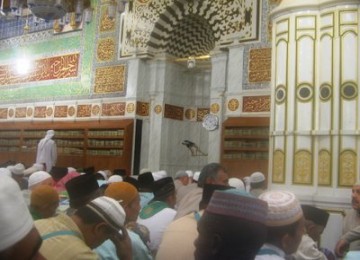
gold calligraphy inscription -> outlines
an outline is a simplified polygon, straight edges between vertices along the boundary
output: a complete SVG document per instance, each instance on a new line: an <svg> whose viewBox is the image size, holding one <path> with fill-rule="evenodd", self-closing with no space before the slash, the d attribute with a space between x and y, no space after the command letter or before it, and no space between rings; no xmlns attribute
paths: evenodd
<svg viewBox="0 0 360 260"><path fill-rule="evenodd" d="M92 109L92 113L94 116L98 116L100 113L101 108L100 107L99 105L93 105Z"/></svg>
<svg viewBox="0 0 360 260"><path fill-rule="evenodd" d="M156 114L160 114L162 111L162 106L161 105L157 105L154 107L154 111Z"/></svg>
<svg viewBox="0 0 360 260"><path fill-rule="evenodd" d="M318 184L324 186L330 186L331 184L331 155L329 151L325 150L321 150L319 153L318 173Z"/></svg>
<svg viewBox="0 0 360 260"><path fill-rule="evenodd" d="M294 170L293 183L296 184L312 184L312 156L310 152L305 150L300 150L295 153L294 164Z"/></svg>
<svg viewBox="0 0 360 260"><path fill-rule="evenodd" d="M26 112L27 108L25 107L18 107L20 108L16 108L15 113L15 118L25 118L26 116Z"/></svg>
<svg viewBox="0 0 360 260"><path fill-rule="evenodd" d="M236 111L239 107L239 101L236 99L231 99L230 101L229 99L228 105L228 109L233 112L234 111Z"/></svg>
<svg viewBox="0 0 360 260"><path fill-rule="evenodd" d="M124 102L118 102L120 103L116 103L102 104L102 116L121 116L125 115L125 111L126 103Z"/></svg>
<svg viewBox="0 0 360 260"><path fill-rule="evenodd" d="M271 79L271 48L265 48L261 49L254 49L250 50L249 71L249 82L269 82Z"/></svg>
<svg viewBox="0 0 360 260"><path fill-rule="evenodd" d="M113 31L115 28L115 20L117 19L110 19L108 16L108 7L107 5L103 5L101 9L100 27L100 32L104 32Z"/></svg>
<svg viewBox="0 0 360 260"><path fill-rule="evenodd" d="M140 116L149 116L149 103L145 102L142 102L138 101L136 107L136 114Z"/></svg>
<svg viewBox="0 0 360 260"><path fill-rule="evenodd" d="M215 103L211 104L211 105L210 109L212 113L217 114L219 112L220 108L219 104L218 103Z"/></svg>
<svg viewBox="0 0 360 260"><path fill-rule="evenodd" d="M55 106L55 108L54 117L61 118L67 117L68 109L68 107L66 106Z"/></svg>
<svg viewBox="0 0 360 260"><path fill-rule="evenodd" d="M206 115L210 113L210 109L208 108L198 108L197 111L197 120L198 122L202 122L205 115Z"/></svg>
<svg viewBox="0 0 360 260"><path fill-rule="evenodd" d="M189 120L191 120L195 118L196 113L194 109L186 109L185 112L185 118Z"/></svg>
<svg viewBox="0 0 360 260"><path fill-rule="evenodd" d="M6 108L0 108L0 119L7 119L8 109Z"/></svg>
<svg viewBox="0 0 360 260"><path fill-rule="evenodd" d="M119 92L123 92L124 90L126 67L125 65L121 65L117 66L107 67L98 68L96 69L95 78L95 93L106 93Z"/></svg>
<svg viewBox="0 0 360 260"><path fill-rule="evenodd" d="M75 114L75 107L72 106L68 108L68 116L73 117Z"/></svg>
<svg viewBox="0 0 360 260"><path fill-rule="evenodd" d="M27 117L31 117L33 114L33 109L34 108L31 107L27 108L27 112L25 113L27 113Z"/></svg>
<svg viewBox="0 0 360 260"><path fill-rule="evenodd" d="M115 52L115 43L113 39L109 38L105 39L100 40L97 49L97 57L98 61L108 61L113 60Z"/></svg>
<svg viewBox="0 0 360 260"><path fill-rule="evenodd" d="M35 107L34 116L36 118L45 118L46 116L46 106L41 106L43 107Z"/></svg>
<svg viewBox="0 0 360 260"><path fill-rule="evenodd" d="M126 105L126 109L127 113L133 113L135 110L135 104L134 103L130 103Z"/></svg>
<svg viewBox="0 0 360 260"><path fill-rule="evenodd" d="M78 105L77 108L77 117L90 117L91 115L91 105Z"/></svg>
<svg viewBox="0 0 360 260"><path fill-rule="evenodd" d="M357 167L356 160L356 154L354 151L349 150L345 150L340 153L339 177L339 186L346 186L351 187L356 181L356 171Z"/></svg>
<svg viewBox="0 0 360 260"><path fill-rule="evenodd" d="M14 64L8 65L4 65L0 66L0 86L10 85L22 83L31 82L60 79L75 77L78 75L78 71L79 59L80 54L72 54L66 55L53 57L37 60L33 62L31 71L26 75L21 75L17 73Z"/></svg>
<svg viewBox="0 0 360 260"><path fill-rule="evenodd" d="M15 112L13 108L10 108L8 114L10 118L14 117Z"/></svg>
<svg viewBox="0 0 360 260"><path fill-rule="evenodd" d="M46 115L47 117L51 117L52 116L54 111L52 107L48 107L46 110Z"/></svg>
<svg viewBox="0 0 360 260"><path fill-rule="evenodd" d="M285 181L285 156L283 151L281 150L276 150L274 153L274 160L273 167L272 182L275 183L284 183Z"/></svg>
<svg viewBox="0 0 360 260"><path fill-rule="evenodd" d="M167 104L165 104L164 113L164 117L166 118L178 120L183 120L184 110L184 108L183 107L175 106Z"/></svg>
<svg viewBox="0 0 360 260"><path fill-rule="evenodd" d="M250 96L246 97L243 97L243 112L269 112L270 110L270 96Z"/></svg>

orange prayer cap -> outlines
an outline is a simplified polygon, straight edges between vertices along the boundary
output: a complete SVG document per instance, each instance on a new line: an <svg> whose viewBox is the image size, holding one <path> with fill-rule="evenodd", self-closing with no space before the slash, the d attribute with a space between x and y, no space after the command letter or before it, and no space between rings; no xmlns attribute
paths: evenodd
<svg viewBox="0 0 360 260"><path fill-rule="evenodd" d="M50 186L46 185L43 185L36 187L32 190L31 197L31 206L34 206L41 207L45 205L49 205L59 201L59 196L56 190Z"/></svg>
<svg viewBox="0 0 360 260"><path fill-rule="evenodd" d="M138 192L136 188L131 184L126 182L117 182L115 183L111 183L106 189L104 195L119 201L125 206L129 204L135 199L138 194Z"/></svg>

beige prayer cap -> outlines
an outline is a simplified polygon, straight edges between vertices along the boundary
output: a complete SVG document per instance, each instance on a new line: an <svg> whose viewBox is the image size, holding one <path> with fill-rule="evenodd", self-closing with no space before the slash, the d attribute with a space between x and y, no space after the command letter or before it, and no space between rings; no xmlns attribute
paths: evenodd
<svg viewBox="0 0 360 260"><path fill-rule="evenodd" d="M35 185L40 183L48 179L52 178L52 176L48 173L44 171L38 171L30 175L28 182L28 188L30 189Z"/></svg>
<svg viewBox="0 0 360 260"><path fill-rule="evenodd" d="M26 236L30 232L33 227L33 221L18 185L13 179L5 175L0 175L0 231L0 252L10 247L18 242Z"/></svg>
<svg viewBox="0 0 360 260"><path fill-rule="evenodd" d="M23 175L25 170L25 166L23 164L19 163L15 165L10 167L9 169L12 173L12 174L21 176L22 175Z"/></svg>

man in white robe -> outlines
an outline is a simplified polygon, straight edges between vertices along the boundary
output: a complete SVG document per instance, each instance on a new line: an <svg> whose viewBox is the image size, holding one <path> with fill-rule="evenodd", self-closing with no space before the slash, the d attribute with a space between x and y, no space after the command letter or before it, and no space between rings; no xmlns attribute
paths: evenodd
<svg viewBox="0 0 360 260"><path fill-rule="evenodd" d="M36 163L44 165L45 171L50 172L53 166L55 166L57 159L57 147L55 141L53 140L52 139L55 133L54 130L48 130L44 138L39 141L37 148L37 152Z"/></svg>

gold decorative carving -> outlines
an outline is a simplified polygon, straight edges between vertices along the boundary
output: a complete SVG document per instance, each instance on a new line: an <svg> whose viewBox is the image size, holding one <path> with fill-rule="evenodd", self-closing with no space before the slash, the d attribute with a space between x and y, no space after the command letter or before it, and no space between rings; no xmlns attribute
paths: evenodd
<svg viewBox="0 0 360 260"><path fill-rule="evenodd" d="M140 4L146 4L150 2L152 0L138 0L136 1Z"/></svg>
<svg viewBox="0 0 360 260"><path fill-rule="evenodd" d="M46 110L46 115L47 117L51 117L53 115L53 111L54 112L52 107L48 107Z"/></svg>
<svg viewBox="0 0 360 260"><path fill-rule="evenodd" d="M71 106L68 108L68 116L73 117L74 116L76 111L75 112L75 107Z"/></svg>
<svg viewBox="0 0 360 260"><path fill-rule="evenodd" d="M133 113L135 110L135 104L133 103L129 103L128 105L127 103L126 109L127 113Z"/></svg>
<svg viewBox="0 0 360 260"><path fill-rule="evenodd" d="M7 119L8 111L8 109L6 108L0 108L0 119Z"/></svg>
<svg viewBox="0 0 360 260"><path fill-rule="evenodd" d="M53 28L56 33L60 33L62 31L63 27L61 26L60 25L59 20L55 20L53 26Z"/></svg>
<svg viewBox="0 0 360 260"><path fill-rule="evenodd" d="M99 40L99 43L97 49L97 57L98 61L109 61L114 59L115 51L115 43L113 39L109 38L105 39L103 39Z"/></svg>
<svg viewBox="0 0 360 260"><path fill-rule="evenodd" d="M113 31L115 28L115 20L117 19L110 19L108 16L108 10L107 5L104 5L101 9L100 27L100 32L104 32Z"/></svg>
<svg viewBox="0 0 360 260"><path fill-rule="evenodd" d="M228 109L233 112L234 111L236 111L239 107L239 101L236 99L230 99L228 103Z"/></svg>
<svg viewBox="0 0 360 260"><path fill-rule="evenodd" d="M149 107L149 103L145 102L142 102L138 101L136 107L136 114L140 116L149 116L149 112L150 108ZM160 112L161 114L161 111Z"/></svg>
<svg viewBox="0 0 360 260"><path fill-rule="evenodd" d="M20 108L16 108L15 113L15 118L24 118L26 117L26 113L27 109L26 107L18 107Z"/></svg>
<svg viewBox="0 0 360 260"><path fill-rule="evenodd" d="M198 108L197 111L197 120L198 122L202 122L205 115L206 115L210 113L210 109L208 108Z"/></svg>
<svg viewBox="0 0 360 260"><path fill-rule="evenodd" d="M211 113L216 114L220 111L220 105L217 103L213 103L212 105L211 103L210 109Z"/></svg>
<svg viewBox="0 0 360 260"><path fill-rule="evenodd" d="M118 103L114 103L102 104L102 116L121 116L125 115L125 111L126 103L124 102L116 102Z"/></svg>
<svg viewBox="0 0 360 260"><path fill-rule="evenodd" d="M126 66L124 65L117 65L119 66L106 67L98 68L96 69L95 78L95 93L103 93L122 92L124 91L125 87L124 88L125 80Z"/></svg>
<svg viewBox="0 0 360 260"><path fill-rule="evenodd" d="M184 110L184 108L183 107L175 106L167 104L165 104L164 113L164 117L167 118L178 120L183 120Z"/></svg>
<svg viewBox="0 0 360 260"><path fill-rule="evenodd" d="M12 108L10 108L8 112L10 113L8 114L10 118L14 117L15 113L14 109Z"/></svg>
<svg viewBox="0 0 360 260"><path fill-rule="evenodd" d="M46 111L47 107L46 106L42 106L40 107L35 107L34 116L36 118L45 118L46 116Z"/></svg>
<svg viewBox="0 0 360 260"><path fill-rule="evenodd" d="M357 163L356 154L354 151L350 150L343 150L340 155L339 176L339 186L346 186L351 187L357 181L356 178L356 173Z"/></svg>
<svg viewBox="0 0 360 260"><path fill-rule="evenodd" d="M269 112L270 110L270 96L246 96L248 97L243 97L243 112Z"/></svg>
<svg viewBox="0 0 360 260"><path fill-rule="evenodd" d="M40 81L60 79L74 77L76 77L78 74L79 54L69 54L71 55L66 55L47 58L34 61L32 67L32 71L25 75L21 75L17 73L13 68L13 64L9 65L0 65L0 86L10 85L22 83Z"/></svg>
<svg viewBox="0 0 360 260"><path fill-rule="evenodd" d="M195 113L194 109L186 109L185 112L185 117L187 120L191 120L195 118L196 112Z"/></svg>
<svg viewBox="0 0 360 260"><path fill-rule="evenodd" d="M90 117L91 115L91 105L78 105L77 108L77 117Z"/></svg>
<svg viewBox="0 0 360 260"><path fill-rule="evenodd" d="M274 153L273 171L272 178L272 182L275 183L285 183L285 156L284 151L280 150L276 150Z"/></svg>
<svg viewBox="0 0 360 260"><path fill-rule="evenodd" d="M249 72L249 81L250 83L261 82L269 82L271 79L271 48L265 48L261 49L251 49L250 51Z"/></svg>
<svg viewBox="0 0 360 260"><path fill-rule="evenodd" d="M98 116L100 113L101 109L99 105L93 105L92 108L92 113L94 116Z"/></svg>
<svg viewBox="0 0 360 260"><path fill-rule="evenodd" d="M160 114L162 111L162 106L161 105L157 105L154 107L154 111L156 114Z"/></svg>
<svg viewBox="0 0 360 260"><path fill-rule="evenodd" d="M321 150L319 152L318 174L318 184L322 186L330 186L331 184L331 155L329 151L327 150Z"/></svg>
<svg viewBox="0 0 360 260"><path fill-rule="evenodd" d="M294 170L293 183L296 184L312 184L312 156L311 152L304 150L300 150L295 153L294 162Z"/></svg>
<svg viewBox="0 0 360 260"><path fill-rule="evenodd" d="M54 117L58 118L62 118L67 117L68 111L68 107L66 106L55 106L55 108Z"/></svg>
<svg viewBox="0 0 360 260"><path fill-rule="evenodd" d="M28 116L26 117L31 117L32 116L34 111L32 107L28 107L27 110L26 114Z"/></svg>

